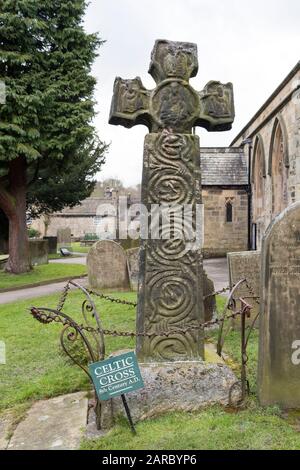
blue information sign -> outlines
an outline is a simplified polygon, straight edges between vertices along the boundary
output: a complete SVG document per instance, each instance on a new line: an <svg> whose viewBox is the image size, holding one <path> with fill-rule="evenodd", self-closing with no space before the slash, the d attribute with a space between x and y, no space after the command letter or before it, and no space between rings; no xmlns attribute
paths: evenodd
<svg viewBox="0 0 300 470"><path fill-rule="evenodd" d="M100 400L107 400L111 398L125 394L144 387L144 386L136 356L134 352L130 352L117 356L115 356L100 362L90 364L89 369L98 396Z"/></svg>

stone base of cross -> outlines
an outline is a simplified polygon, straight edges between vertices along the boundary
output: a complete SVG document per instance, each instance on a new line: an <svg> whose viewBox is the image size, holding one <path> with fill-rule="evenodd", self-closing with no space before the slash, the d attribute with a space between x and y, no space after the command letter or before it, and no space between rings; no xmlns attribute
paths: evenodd
<svg viewBox="0 0 300 470"><path fill-rule="evenodd" d="M129 128L140 123L146 125L150 132L145 139L142 188L142 203L149 215L142 214L142 242L140 264L139 294L137 318L137 354L141 362L198 360L204 358L204 344L203 333L199 326L204 320L202 279L203 273L201 247L197 241L197 216L201 202L200 150L198 137L191 132L194 127L201 126L210 131L224 131L230 129L234 118L233 89L231 83L225 84L211 80L201 92L194 91L188 80L198 72L197 48L196 44L158 40L153 49L149 71L156 82L156 88L151 91L145 89L139 77L132 80L116 78L109 122ZM153 237L152 229L156 209L168 207L176 207L171 229L166 237L163 223L157 230L159 236ZM191 231L184 228L180 236L178 230L178 222L186 207L190 208L189 224Z"/></svg>

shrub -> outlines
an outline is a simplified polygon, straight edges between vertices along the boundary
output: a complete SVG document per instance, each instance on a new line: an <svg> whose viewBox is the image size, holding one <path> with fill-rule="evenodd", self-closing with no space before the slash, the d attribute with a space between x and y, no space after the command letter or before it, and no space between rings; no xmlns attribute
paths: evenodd
<svg viewBox="0 0 300 470"><path fill-rule="evenodd" d="M28 234L29 238L37 238L41 236L40 232L37 230L33 228L29 228L31 229L28 229Z"/></svg>
<svg viewBox="0 0 300 470"><path fill-rule="evenodd" d="M87 233L86 235L85 233L84 240L88 241L91 240L99 240L99 238L96 233Z"/></svg>

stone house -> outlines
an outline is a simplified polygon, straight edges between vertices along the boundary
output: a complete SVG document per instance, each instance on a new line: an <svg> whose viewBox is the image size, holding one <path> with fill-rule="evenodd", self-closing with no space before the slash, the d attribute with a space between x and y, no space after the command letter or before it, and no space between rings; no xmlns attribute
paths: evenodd
<svg viewBox="0 0 300 470"><path fill-rule="evenodd" d="M32 227L38 230L44 236L47 231L47 236L56 236L58 229L69 227L71 230L72 237L80 239L87 235L96 235L102 239L112 239L116 238L118 230L126 229L127 222L120 217L119 227L116 221L118 217L118 199L116 195L112 194L106 198L96 197L90 197L84 200L78 205L72 208L66 208L60 213L56 213L49 217L47 221L42 217L33 221ZM135 206L139 201L135 199L125 197L125 203L129 212L129 229L139 228L139 217L134 210ZM45 223L46 221L47 229L45 229Z"/></svg>
<svg viewBox="0 0 300 470"><path fill-rule="evenodd" d="M201 148L201 155L202 194L204 207L204 255L208 257L217 256L225 256L227 252L238 251L243 251L248 249L248 203L249 199L248 190L248 175L247 160L242 148Z"/></svg>

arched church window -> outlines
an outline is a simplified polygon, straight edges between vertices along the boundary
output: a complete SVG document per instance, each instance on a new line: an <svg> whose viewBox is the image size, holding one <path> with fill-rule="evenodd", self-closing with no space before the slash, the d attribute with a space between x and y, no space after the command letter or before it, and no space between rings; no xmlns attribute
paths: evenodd
<svg viewBox="0 0 300 470"><path fill-rule="evenodd" d="M231 200L230 200L226 202L226 222L228 223L232 223L233 221L233 205Z"/></svg>
<svg viewBox="0 0 300 470"><path fill-rule="evenodd" d="M265 201L265 156L263 142L260 136L258 136L255 143L254 149L252 174L253 194L253 219L255 223L264 213Z"/></svg>
<svg viewBox="0 0 300 470"><path fill-rule="evenodd" d="M274 125L270 151L271 161L272 194L272 213L274 217L281 213L288 205L288 178L287 157L285 153L286 146L285 137L282 126L279 120L277 119Z"/></svg>

